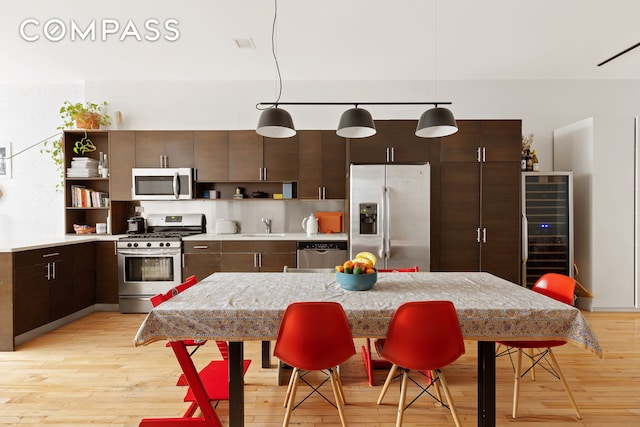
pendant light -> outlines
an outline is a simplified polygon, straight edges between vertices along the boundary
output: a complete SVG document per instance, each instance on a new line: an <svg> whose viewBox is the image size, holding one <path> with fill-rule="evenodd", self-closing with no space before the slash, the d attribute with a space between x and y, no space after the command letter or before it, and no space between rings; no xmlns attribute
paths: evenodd
<svg viewBox="0 0 640 427"><path fill-rule="evenodd" d="M415 135L419 137L431 138L448 136L457 132L458 128L453 114L449 109L437 106L424 112L421 116L418 123Z"/></svg>
<svg viewBox="0 0 640 427"><path fill-rule="evenodd" d="M257 133L263 136L273 138L288 138L294 136L296 133L291 115L285 110L280 108L276 105L263 111L260 116L256 130Z"/></svg>
<svg viewBox="0 0 640 427"><path fill-rule="evenodd" d="M274 17L272 25L271 43L272 53L276 67L278 79L278 95L276 101L267 108L263 110L260 116L256 130L259 135L272 138L288 138L294 136L296 132L291 115L285 110L278 107L278 103L282 93L282 79L275 49L275 31L277 19L277 0L274 0ZM260 109L262 102L255 106Z"/></svg>
<svg viewBox="0 0 640 427"><path fill-rule="evenodd" d="M415 135L419 137L425 137L430 138L447 136L455 133L459 130L453 114L449 109L440 107L436 103L433 109L425 111L420 118L416 130ZM438 64L438 44L437 40L438 34L437 22L438 24L437 1L434 4L434 54L435 58L434 62L435 66L434 87L437 96Z"/></svg>
<svg viewBox="0 0 640 427"><path fill-rule="evenodd" d="M372 116L368 110L356 107L345 111L340 118L338 128L336 132L337 135L346 138L363 138L371 136L376 133L376 128Z"/></svg>

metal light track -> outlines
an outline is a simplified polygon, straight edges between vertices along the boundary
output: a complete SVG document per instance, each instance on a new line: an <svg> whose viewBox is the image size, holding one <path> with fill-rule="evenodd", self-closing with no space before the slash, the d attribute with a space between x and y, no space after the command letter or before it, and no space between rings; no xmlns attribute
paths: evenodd
<svg viewBox="0 0 640 427"><path fill-rule="evenodd" d="M609 62L626 53L640 46L640 42L624 50L613 56L598 64L597 65L597 66L601 66Z"/></svg>

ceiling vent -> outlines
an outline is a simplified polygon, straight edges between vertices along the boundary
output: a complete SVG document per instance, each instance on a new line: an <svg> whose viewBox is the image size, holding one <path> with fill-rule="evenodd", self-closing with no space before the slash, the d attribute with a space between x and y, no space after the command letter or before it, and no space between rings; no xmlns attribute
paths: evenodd
<svg viewBox="0 0 640 427"><path fill-rule="evenodd" d="M254 41L250 38L234 38L233 41L236 47L240 49L255 49Z"/></svg>

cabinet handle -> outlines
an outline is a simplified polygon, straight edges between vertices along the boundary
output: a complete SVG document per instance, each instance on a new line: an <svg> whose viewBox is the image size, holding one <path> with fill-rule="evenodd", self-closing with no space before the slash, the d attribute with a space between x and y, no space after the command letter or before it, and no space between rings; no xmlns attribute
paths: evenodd
<svg viewBox="0 0 640 427"><path fill-rule="evenodd" d="M194 245L193 249L208 249L208 245Z"/></svg>
<svg viewBox="0 0 640 427"><path fill-rule="evenodd" d="M258 266L261 267L262 267L262 254L260 253L258 253Z"/></svg>
<svg viewBox="0 0 640 427"><path fill-rule="evenodd" d="M482 239L483 243L486 243L487 241L487 232L486 228L483 228L483 235Z"/></svg>
<svg viewBox="0 0 640 427"><path fill-rule="evenodd" d="M477 162L480 163L482 162L481 157L481 147L477 147Z"/></svg>
<svg viewBox="0 0 640 427"><path fill-rule="evenodd" d="M114 241L113 244L114 251L114 255L117 256L117 241Z"/></svg>
<svg viewBox="0 0 640 427"><path fill-rule="evenodd" d="M259 170L259 181L262 181L262 167L260 167Z"/></svg>
<svg viewBox="0 0 640 427"><path fill-rule="evenodd" d="M52 264L52 277L54 281L56 278L56 263L54 262L50 263Z"/></svg>
<svg viewBox="0 0 640 427"><path fill-rule="evenodd" d="M322 199L325 200L326 198L326 187L322 187Z"/></svg>
<svg viewBox="0 0 640 427"><path fill-rule="evenodd" d="M318 187L318 200L322 200L322 187Z"/></svg>
<svg viewBox="0 0 640 427"><path fill-rule="evenodd" d="M57 252L53 253L51 253L42 255L43 259L44 258L50 257L57 256L60 254Z"/></svg>
<svg viewBox="0 0 640 427"><path fill-rule="evenodd" d="M389 147L386 147L385 153L386 159L387 164L390 160L390 156Z"/></svg>
<svg viewBox="0 0 640 427"><path fill-rule="evenodd" d="M47 272L46 276L45 276L47 280L50 280L51 278L51 264L49 263L47 263Z"/></svg>
<svg viewBox="0 0 640 427"><path fill-rule="evenodd" d="M486 147L482 147L482 161L483 163L486 162Z"/></svg>
<svg viewBox="0 0 640 427"><path fill-rule="evenodd" d="M253 254L254 256L254 268L257 268L258 266L257 259L257 255L259 254L255 253Z"/></svg>
<svg viewBox="0 0 640 427"><path fill-rule="evenodd" d="M394 156L395 152L394 147L391 147L391 162L395 162L395 154Z"/></svg>
<svg viewBox="0 0 640 427"><path fill-rule="evenodd" d="M477 235L476 239L479 244L481 242L480 233L480 229L478 226L477 231Z"/></svg>
<svg viewBox="0 0 640 427"><path fill-rule="evenodd" d="M263 170L263 180L266 181L268 180L267 176L267 172L268 172L266 167L264 167Z"/></svg>

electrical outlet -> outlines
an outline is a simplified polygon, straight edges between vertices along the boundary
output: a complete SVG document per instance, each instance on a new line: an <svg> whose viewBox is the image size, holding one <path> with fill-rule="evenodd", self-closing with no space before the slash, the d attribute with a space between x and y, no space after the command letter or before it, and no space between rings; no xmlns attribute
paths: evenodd
<svg viewBox="0 0 640 427"><path fill-rule="evenodd" d="M135 208L135 212L138 213L138 214L143 212L144 210L145 209L141 206L136 206Z"/></svg>

